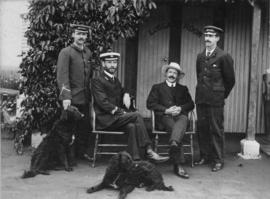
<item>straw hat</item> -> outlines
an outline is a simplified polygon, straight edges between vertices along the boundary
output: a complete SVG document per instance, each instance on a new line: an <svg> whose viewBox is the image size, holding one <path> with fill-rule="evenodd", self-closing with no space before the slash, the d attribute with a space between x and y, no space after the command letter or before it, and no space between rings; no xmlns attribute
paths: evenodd
<svg viewBox="0 0 270 199"><path fill-rule="evenodd" d="M174 69L178 71L178 75L180 76L181 74L182 78L185 74L179 64L175 62L172 62L168 65L164 65L162 68L162 73L165 74L169 68L170 68Z"/></svg>

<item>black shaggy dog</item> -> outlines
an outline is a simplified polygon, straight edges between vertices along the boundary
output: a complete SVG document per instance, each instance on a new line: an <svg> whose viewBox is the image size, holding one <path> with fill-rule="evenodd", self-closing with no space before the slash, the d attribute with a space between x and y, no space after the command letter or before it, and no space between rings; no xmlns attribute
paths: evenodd
<svg viewBox="0 0 270 199"><path fill-rule="evenodd" d="M95 186L91 187L87 189L87 193L92 193L100 190L106 188L110 188L119 189L120 191L119 195L119 199L123 199L126 198L127 194L133 191L135 187L146 187L146 191L160 190L169 191L173 191L172 186L165 186L163 179L161 174L152 163L146 161L142 161L134 162L131 157L127 152L120 152L112 157L110 161L104 177L101 183Z"/></svg>
<svg viewBox="0 0 270 199"><path fill-rule="evenodd" d="M79 112L77 108L73 106L69 106L66 110L63 110L60 119L55 122L52 128L45 138L42 141L32 155L30 169L29 171L25 171L21 178L26 178L33 177L39 174L49 175L48 170L54 168L53 162L57 160L64 166L65 171L72 171L71 163L73 160L71 148L74 136L74 129L77 121L81 119L84 115Z"/></svg>

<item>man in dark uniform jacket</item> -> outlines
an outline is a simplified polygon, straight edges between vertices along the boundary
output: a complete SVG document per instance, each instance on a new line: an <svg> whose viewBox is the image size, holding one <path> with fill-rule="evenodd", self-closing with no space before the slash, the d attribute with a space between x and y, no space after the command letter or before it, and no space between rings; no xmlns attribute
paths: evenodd
<svg viewBox="0 0 270 199"><path fill-rule="evenodd" d="M140 153L141 149L147 154L150 159L160 162L168 160L168 157L164 157L160 156L153 151L151 145L151 141L148 135L143 119L139 113L135 112L125 112L130 106L130 97L128 93L124 90L118 78L114 76L117 70L118 60L121 54L113 52L101 53L100 57L102 61L102 65L104 70L99 77L92 79L92 89L94 100L94 107L96 115L97 129L108 130L120 130L125 131L128 135L128 151L132 156L134 160L143 158Z"/></svg>
<svg viewBox="0 0 270 199"><path fill-rule="evenodd" d="M89 26L71 24L71 28L73 28L72 36L74 41L71 45L61 50L58 58L57 67L57 81L60 92L59 98L62 102L63 108L65 109L72 104L78 108L80 112L84 113L84 119L78 122L76 130L75 149L76 147L76 157L83 158L86 153L88 142L90 128L89 117L89 103L91 99L90 90L90 79L92 75L92 70L90 64L91 51L84 45L87 38L87 35L89 30Z"/></svg>
<svg viewBox="0 0 270 199"><path fill-rule="evenodd" d="M206 48L202 53L198 54L196 64L197 83L195 100L196 104L198 120L199 142L201 157L201 159L194 164L200 165L212 162L212 171L218 171L222 169L224 165L224 108L225 100L230 93L235 83L235 77L232 57L227 53L216 46L220 38L220 34L224 31L222 29L214 26L205 26L204 29L205 44Z"/></svg>
<svg viewBox="0 0 270 199"><path fill-rule="evenodd" d="M151 90L148 97L147 102L147 108L155 112L156 124L161 124L161 126L157 126L157 129L166 131L170 133L170 157L173 162L173 169L175 174L180 177L185 178L189 178L189 176L185 170L181 166L181 153L183 153L182 149L182 140L184 136L187 126L188 120L188 113L194 108L194 104L187 87L182 85L178 83L178 80L182 78L184 74L179 64L173 62L168 65L163 66L163 72L165 75L166 81L154 85Z"/></svg>

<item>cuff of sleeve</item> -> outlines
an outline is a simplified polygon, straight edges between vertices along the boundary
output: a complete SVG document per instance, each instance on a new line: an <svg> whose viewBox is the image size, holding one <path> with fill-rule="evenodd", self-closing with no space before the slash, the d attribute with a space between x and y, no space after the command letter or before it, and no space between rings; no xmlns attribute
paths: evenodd
<svg viewBox="0 0 270 199"><path fill-rule="evenodd" d="M63 87L59 95L60 100L71 99L71 91L68 89Z"/></svg>
<svg viewBox="0 0 270 199"><path fill-rule="evenodd" d="M165 113L167 109L168 108L162 108L161 110L165 115Z"/></svg>
<svg viewBox="0 0 270 199"><path fill-rule="evenodd" d="M114 114L118 109L117 105L111 112L113 114L114 116Z"/></svg>

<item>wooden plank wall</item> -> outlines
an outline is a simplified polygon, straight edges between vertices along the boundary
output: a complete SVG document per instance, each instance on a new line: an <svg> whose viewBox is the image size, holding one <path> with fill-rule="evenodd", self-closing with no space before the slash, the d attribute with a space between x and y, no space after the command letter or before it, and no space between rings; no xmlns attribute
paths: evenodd
<svg viewBox="0 0 270 199"><path fill-rule="evenodd" d="M125 66L126 50L126 43L125 39L120 38L119 40L114 43L112 47L113 51L120 53L120 59L118 67L117 76L121 82L124 87L125 70Z"/></svg>
<svg viewBox="0 0 270 199"><path fill-rule="evenodd" d="M250 53L250 45L252 13L251 7L248 4L240 6L242 7L229 5L226 9L225 34L224 37L224 50L230 53L234 61L235 72L236 78L236 83L229 97L226 101L225 114L225 131L232 132L246 132L247 116L248 90L249 83L248 79L249 75Z"/></svg>
<svg viewBox="0 0 270 199"><path fill-rule="evenodd" d="M166 5L162 6L159 6L157 10L153 12L151 16L146 23L143 24L140 28L139 34L138 55L137 93L136 99L137 107L141 114L145 117L150 117L150 112L146 108L146 100L151 88L153 84L163 81L163 76L161 73L161 69L164 62L163 60L168 58L169 54L169 29L167 26L169 22L170 7Z"/></svg>

